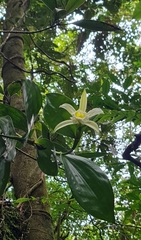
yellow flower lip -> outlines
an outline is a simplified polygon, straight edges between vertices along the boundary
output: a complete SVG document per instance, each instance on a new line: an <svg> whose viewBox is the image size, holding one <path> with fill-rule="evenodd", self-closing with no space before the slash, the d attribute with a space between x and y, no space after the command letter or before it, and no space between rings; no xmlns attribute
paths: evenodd
<svg viewBox="0 0 141 240"><path fill-rule="evenodd" d="M76 118L83 118L81 119L85 118L85 113L79 112L81 111L76 111L74 115Z"/></svg>
<svg viewBox="0 0 141 240"><path fill-rule="evenodd" d="M61 122L55 127L54 132L55 132L60 129L69 125L76 124L80 124L85 125L91 128L96 132L99 133L99 129L97 123L91 120L89 120L90 118L95 116L96 115L101 114L104 112L99 108L94 108L91 110L87 112L86 113L87 103L87 96L85 88L82 94L80 101L79 108L78 110L74 109L74 107L72 105L65 103L60 106L62 108L63 108L69 112L71 116L69 120L64 120L66 121Z"/></svg>

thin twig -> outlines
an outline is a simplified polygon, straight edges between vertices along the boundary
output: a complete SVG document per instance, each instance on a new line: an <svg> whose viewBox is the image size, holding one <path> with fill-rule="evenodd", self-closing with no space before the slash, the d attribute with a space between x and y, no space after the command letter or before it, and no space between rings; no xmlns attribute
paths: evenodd
<svg viewBox="0 0 141 240"><path fill-rule="evenodd" d="M51 76L52 75L58 75L65 79L66 80L70 82L73 82L74 84L74 80L71 80L69 79L61 73L57 72L47 72L46 70L42 69L36 70L34 71L30 70L32 71L26 70L18 66L9 59L1 52L0 53L5 60L6 60L12 65L21 71L25 72L26 73L33 74L31 75L39 73L44 73Z"/></svg>
<svg viewBox="0 0 141 240"><path fill-rule="evenodd" d="M16 56L16 55L11 58L10 59L5 56L3 52L0 52L0 53L5 60L6 60L12 65L16 68L20 70L21 71L25 72L26 73L30 73L31 75L31 71L26 70L22 68L15 64L15 63L11 60L17 57L22 57L20 56Z"/></svg>
<svg viewBox="0 0 141 240"><path fill-rule="evenodd" d="M28 154L22 150L16 147L16 150L20 152L26 156L36 161L37 161L37 159Z"/></svg>
<svg viewBox="0 0 141 240"><path fill-rule="evenodd" d="M27 31L13 30L15 27L14 27L10 30L0 30L0 33L8 33L23 34L33 34L40 33L47 30L51 29L57 26L59 24L57 23L49 27L46 27L42 29L31 31Z"/></svg>

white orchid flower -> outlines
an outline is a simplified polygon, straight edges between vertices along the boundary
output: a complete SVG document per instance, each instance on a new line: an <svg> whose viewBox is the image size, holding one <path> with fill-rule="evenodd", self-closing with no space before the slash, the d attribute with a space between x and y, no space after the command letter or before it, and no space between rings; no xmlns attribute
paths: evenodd
<svg viewBox="0 0 141 240"><path fill-rule="evenodd" d="M93 122L95 121L89 120L89 119L94 116L100 114L104 113L103 112L100 108L94 108L91 110L87 112L86 111L87 105L87 101L86 90L84 89L83 93L82 93L80 101L79 108L78 110L74 109L74 107L72 105L65 103L59 106L62 108L63 108L68 111L71 115L70 119L59 123L55 128L54 131L55 132L60 129L69 125L76 124L80 124L85 125L91 128L96 132L99 133L99 129L97 123Z"/></svg>

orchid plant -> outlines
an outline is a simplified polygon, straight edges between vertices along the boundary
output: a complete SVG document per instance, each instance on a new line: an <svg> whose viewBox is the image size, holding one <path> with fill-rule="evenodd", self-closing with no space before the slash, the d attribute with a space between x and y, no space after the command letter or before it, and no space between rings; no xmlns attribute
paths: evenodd
<svg viewBox="0 0 141 240"><path fill-rule="evenodd" d="M99 108L94 108L87 112L87 94L85 89L84 89L81 96L78 108L73 106L73 102L64 95L56 93L49 93L46 97L46 102L43 113L44 113L45 122L53 132L54 133L58 130L58 134L52 134L52 140L43 138L38 140L39 145L43 145L45 143L43 150L38 149L38 163L42 171L49 175L55 176L59 173L58 169L60 165L64 170L67 181L72 193L72 195L80 205L86 211L93 216L114 223L114 197L111 185L106 175L95 162L95 159L106 154L99 151L97 151L97 145L89 149L82 150L81 144L84 138L80 143L83 131L83 126L89 127L99 134L99 127L93 118L95 116L104 112ZM68 128L72 125L76 125L77 127ZM87 146L87 139L85 139L86 144Z"/></svg>

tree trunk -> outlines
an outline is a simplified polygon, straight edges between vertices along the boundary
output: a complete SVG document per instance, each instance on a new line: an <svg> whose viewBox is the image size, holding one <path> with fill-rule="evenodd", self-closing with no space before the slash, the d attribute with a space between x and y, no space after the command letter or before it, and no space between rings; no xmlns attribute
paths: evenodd
<svg viewBox="0 0 141 240"><path fill-rule="evenodd" d="M23 230L22 239L31 240L50 240L54 239L53 233L53 229L51 217L49 213L49 208L47 192L46 184L44 176L40 169L38 167L37 162L26 156L20 152L18 152L11 167L11 180L14 188L15 198L29 197L33 196L35 199L25 203L20 204L19 207L20 212L23 219L22 230ZM2 75L4 84L5 96L5 101L9 104L23 111L23 102L22 98L15 95L9 99L7 92L7 86L11 83L18 80L25 79L24 71L20 69L24 69L23 42L22 35L17 33L5 33L4 36L2 53L3 51L3 62ZM29 6L29 0L20 1L18 0L9 0L7 4L6 15L6 19L4 25L4 30L19 30L23 20L23 18ZM24 151L36 159L36 152L35 148L27 144L22 150ZM42 197L46 198L46 202L44 204L42 201Z"/></svg>

